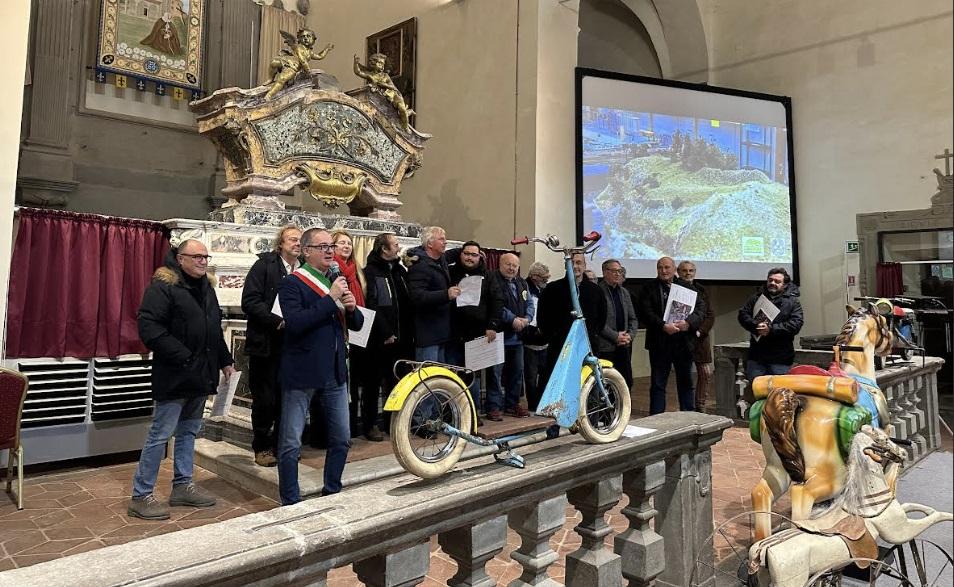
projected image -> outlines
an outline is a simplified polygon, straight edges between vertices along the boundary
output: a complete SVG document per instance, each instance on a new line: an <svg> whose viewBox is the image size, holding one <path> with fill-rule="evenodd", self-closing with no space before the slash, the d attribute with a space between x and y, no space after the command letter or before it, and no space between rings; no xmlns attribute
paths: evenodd
<svg viewBox="0 0 954 587"><path fill-rule="evenodd" d="M792 245L787 138L785 128L742 121L716 120L582 105L583 176L583 225L604 233L604 257L654 261L661 256L678 254L680 258L727 263L792 263Z"/></svg>

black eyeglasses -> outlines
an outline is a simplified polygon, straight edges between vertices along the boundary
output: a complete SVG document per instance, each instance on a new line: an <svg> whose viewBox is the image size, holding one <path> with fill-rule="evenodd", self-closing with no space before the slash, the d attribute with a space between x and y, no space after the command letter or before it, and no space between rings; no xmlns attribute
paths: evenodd
<svg viewBox="0 0 954 587"><path fill-rule="evenodd" d="M304 247L305 249L312 248L317 249L322 252L327 251L334 251L338 246L334 244L319 244L317 245L305 245Z"/></svg>
<svg viewBox="0 0 954 587"><path fill-rule="evenodd" d="M604 272L618 274L624 274L626 270L622 269L613 269L609 268L604 270Z"/></svg>
<svg viewBox="0 0 954 587"><path fill-rule="evenodd" d="M179 255L184 257L188 257L192 259L197 262L208 262L212 257L211 255L195 254L187 254L179 253Z"/></svg>

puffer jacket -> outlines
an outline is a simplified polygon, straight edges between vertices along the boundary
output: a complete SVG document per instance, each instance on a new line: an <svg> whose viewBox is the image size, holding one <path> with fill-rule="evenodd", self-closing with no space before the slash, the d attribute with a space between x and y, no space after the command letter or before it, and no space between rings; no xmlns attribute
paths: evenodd
<svg viewBox="0 0 954 587"><path fill-rule="evenodd" d="M152 282L145 291L138 313L138 330L143 343L154 353L151 376L152 396L156 402L215 394L218 381L218 371L234 362L228 350L221 326L221 313L215 292L209 280L205 279L198 282L203 291L198 293L186 282L176 261L174 249L167 257L166 264L155 271ZM202 305L197 300L197 296L203 300Z"/></svg>

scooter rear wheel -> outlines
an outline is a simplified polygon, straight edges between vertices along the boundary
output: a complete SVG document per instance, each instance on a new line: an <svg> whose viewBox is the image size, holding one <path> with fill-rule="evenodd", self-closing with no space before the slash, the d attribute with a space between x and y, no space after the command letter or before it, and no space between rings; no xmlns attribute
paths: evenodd
<svg viewBox="0 0 954 587"><path fill-rule="evenodd" d="M589 376L582 386L580 401L580 415L578 421L579 432L588 442L596 444L613 442L619 439L630 420L631 408L631 397L625 381L619 372L610 368L602 368L603 383L611 404L606 406L596 384L595 374Z"/></svg>
<svg viewBox="0 0 954 587"><path fill-rule="evenodd" d="M462 438L439 431L441 421L463 432L470 432L473 418L466 390L449 378L437 376L425 379L412 390L400 411L395 414L391 427L392 446L395 456L405 470L419 477L427 479L439 477L448 471L456 464L464 450L466 443Z"/></svg>

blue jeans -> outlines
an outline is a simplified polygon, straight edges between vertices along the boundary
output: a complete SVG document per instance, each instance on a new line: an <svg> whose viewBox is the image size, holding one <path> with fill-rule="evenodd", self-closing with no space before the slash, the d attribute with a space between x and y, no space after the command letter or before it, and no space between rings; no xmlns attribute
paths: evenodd
<svg viewBox="0 0 954 587"><path fill-rule="evenodd" d="M137 499L153 493L161 462L165 454L166 445L171 436L175 435L173 486L192 482L195 439L203 423L203 410L207 397L204 395L193 398L167 400L156 402L153 419L146 438L134 478L132 496Z"/></svg>
<svg viewBox="0 0 954 587"><path fill-rule="evenodd" d="M505 363L496 365L488 371L489 378L488 385L487 402L489 411L509 409L515 409L520 402L522 391L524 364L523 344L505 345Z"/></svg>
<svg viewBox="0 0 954 587"><path fill-rule="evenodd" d="M670 370L675 369L678 396L681 411L691 411L695 408L693 383L691 376L691 370L693 363L692 354L687 350L665 348L649 349L651 373L650 402L650 415L666 412L666 389Z"/></svg>
<svg viewBox="0 0 954 587"><path fill-rule="evenodd" d="M328 445L324 466L324 484L322 496L340 492L342 486L341 479L350 446L348 387L346 383L337 383L333 378L321 387L301 390L283 390L278 455L279 492L282 505L291 505L301 501L298 477L298 464L301 446L301 439L307 413L313 397L318 401L328 437Z"/></svg>
<svg viewBox="0 0 954 587"><path fill-rule="evenodd" d="M746 364L746 375L748 380L751 381L756 377L766 375L780 375L787 374L792 365L785 364L765 363L752 360L748 360Z"/></svg>
<svg viewBox="0 0 954 587"><path fill-rule="evenodd" d="M447 363L453 365L463 367L465 366L465 356L463 343L451 343L447 345L445 354ZM469 386L469 390L474 403L474 407L478 416L481 412L481 400L480 377L482 370L473 371L473 380Z"/></svg>
<svg viewBox="0 0 954 587"><path fill-rule="evenodd" d="M445 363L445 345L441 344L421 347L415 347L415 361L431 361Z"/></svg>

